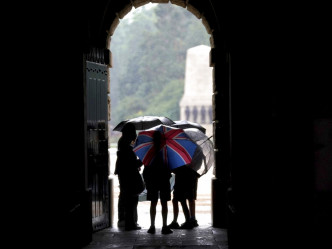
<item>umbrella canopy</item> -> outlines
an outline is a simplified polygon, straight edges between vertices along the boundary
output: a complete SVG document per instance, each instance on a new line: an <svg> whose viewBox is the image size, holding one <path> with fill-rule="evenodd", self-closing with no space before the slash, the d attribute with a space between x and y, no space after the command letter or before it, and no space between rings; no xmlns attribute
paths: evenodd
<svg viewBox="0 0 332 249"><path fill-rule="evenodd" d="M149 166L152 162L158 153L161 154L163 161L167 165L171 171L176 168L190 163L197 147L196 143L190 139L183 129L168 126L164 125L160 125L144 131L139 132L136 141L135 145L133 150L143 163L145 166ZM155 132L161 132L161 145L159 150L155 148L153 139Z"/></svg>
<svg viewBox="0 0 332 249"><path fill-rule="evenodd" d="M196 128L203 132L204 134L206 133L206 129L204 127L197 123L186 120L178 120L173 122L175 123L171 125L172 127L183 128L181 129L192 128Z"/></svg>
<svg viewBox="0 0 332 249"><path fill-rule="evenodd" d="M213 136L209 137L199 130L200 129L194 128L187 128L183 131L194 141L195 141L198 146L192 158L192 162L188 165L187 166L194 170L201 176L208 172L208 171L214 163L215 159L214 154L214 149L213 142L209 139Z"/></svg>
<svg viewBox="0 0 332 249"><path fill-rule="evenodd" d="M167 125L171 125L175 122L167 117L161 116L140 116L134 118L125 120L120 122L113 130L116 131L121 131L123 127L126 123L133 123L135 126L136 130L145 130L161 124Z"/></svg>

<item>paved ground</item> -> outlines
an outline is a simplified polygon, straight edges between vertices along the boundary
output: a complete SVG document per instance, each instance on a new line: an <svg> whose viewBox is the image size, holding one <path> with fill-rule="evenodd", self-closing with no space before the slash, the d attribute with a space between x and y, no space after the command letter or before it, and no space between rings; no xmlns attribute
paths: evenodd
<svg viewBox="0 0 332 249"><path fill-rule="evenodd" d="M211 185L212 169L206 174L199 179L198 186L196 206L196 217L200 226L190 230L176 230L171 234L165 235L161 234L162 219L160 203L157 207L156 224L156 234L152 235L147 233L150 223L149 211L150 201L140 201L138 205L138 222L142 229L137 231L125 231L117 226L117 205L119 189L117 176L111 175L114 180L114 221L111 228L105 229L101 231L94 233L92 242L82 249L95 249L118 248L129 249L176 248L211 248L228 249L227 234L227 229L212 228L211 223ZM169 201L168 210L168 224L173 220L173 210L172 203ZM114 173L114 155L115 151L111 151L111 173ZM178 220L179 224L184 223L184 217L181 206Z"/></svg>
<svg viewBox="0 0 332 249"><path fill-rule="evenodd" d="M227 231L224 229L213 228L210 226L200 226L190 230L176 230L174 229L172 234L164 235L161 234L161 228L156 228L156 234L147 234L147 227L137 231L126 231L116 228L105 229L99 232L93 233L93 241L82 249L102 249L111 248L132 249L139 248L143 249L179 248L193 248L228 249L227 236Z"/></svg>

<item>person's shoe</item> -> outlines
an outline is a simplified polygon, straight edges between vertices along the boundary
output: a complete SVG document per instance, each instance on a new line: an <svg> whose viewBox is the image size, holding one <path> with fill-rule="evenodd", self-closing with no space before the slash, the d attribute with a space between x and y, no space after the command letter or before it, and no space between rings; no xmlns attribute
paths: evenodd
<svg viewBox="0 0 332 249"><path fill-rule="evenodd" d="M125 227L125 220L120 220L117 222L117 226L120 227Z"/></svg>
<svg viewBox="0 0 332 249"><path fill-rule="evenodd" d="M147 232L147 233L154 234L155 234L156 231L155 226L150 226L150 227Z"/></svg>
<svg viewBox="0 0 332 249"><path fill-rule="evenodd" d="M161 232L163 234L170 234L174 232L167 226L163 226Z"/></svg>
<svg viewBox="0 0 332 249"><path fill-rule="evenodd" d="M139 230L142 228L139 226L131 226L129 227L125 227L126 232L127 231L135 230Z"/></svg>
<svg viewBox="0 0 332 249"><path fill-rule="evenodd" d="M193 229L194 225L191 223L193 222L188 221L184 222L182 225L181 223L180 229Z"/></svg>
<svg viewBox="0 0 332 249"><path fill-rule="evenodd" d="M172 221L172 223L168 225L168 228L173 229L179 229L180 228L180 224L179 226L178 222L174 221Z"/></svg>
<svg viewBox="0 0 332 249"><path fill-rule="evenodd" d="M196 219L191 221L193 222L192 223L194 227L198 227L199 226Z"/></svg>

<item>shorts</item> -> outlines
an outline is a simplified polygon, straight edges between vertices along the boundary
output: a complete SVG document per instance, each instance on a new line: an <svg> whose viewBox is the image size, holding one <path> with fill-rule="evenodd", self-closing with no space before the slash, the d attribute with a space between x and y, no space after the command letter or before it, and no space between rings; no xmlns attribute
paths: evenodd
<svg viewBox="0 0 332 249"><path fill-rule="evenodd" d="M171 195L170 182L171 181L167 180L162 182L152 184L148 184L146 185L147 193L147 200L152 201L158 201L159 198L162 201L170 201L171 199Z"/></svg>
<svg viewBox="0 0 332 249"><path fill-rule="evenodd" d="M187 199L190 200L196 200L197 196L197 192L198 178L195 174L176 174L175 177L175 182L173 195L173 199L175 200L182 201Z"/></svg>

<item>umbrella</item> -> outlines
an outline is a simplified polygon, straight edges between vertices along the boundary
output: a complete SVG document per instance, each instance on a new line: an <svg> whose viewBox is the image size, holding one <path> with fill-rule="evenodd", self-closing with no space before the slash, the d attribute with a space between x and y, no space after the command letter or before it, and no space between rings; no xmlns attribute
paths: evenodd
<svg viewBox="0 0 332 249"><path fill-rule="evenodd" d="M139 132L133 150L143 163L145 166L149 166L154 159L157 154L160 153L162 154L162 158L165 164L172 170L176 168L190 163L197 147L196 143L190 139L183 129L172 127L165 125L160 125L144 131ZM153 136L155 132L161 132L161 149L158 151L156 151L153 141Z"/></svg>
<svg viewBox="0 0 332 249"><path fill-rule="evenodd" d="M113 130L116 131L121 131L123 126L127 123L133 123L135 126L137 131L138 130L145 130L161 124L167 125L171 125L175 122L167 117L161 116L140 116L134 118L125 120L120 122Z"/></svg>
<svg viewBox="0 0 332 249"><path fill-rule="evenodd" d="M214 154L214 148L213 143L210 139L212 136L209 137L199 130L200 129L194 128L187 128L183 131L194 141L195 141L198 146L192 158L192 162L188 165L187 166L194 170L201 176L208 172L208 171L214 163L215 159Z"/></svg>
<svg viewBox="0 0 332 249"><path fill-rule="evenodd" d="M182 129L189 128L196 128L200 130L204 133L206 132L206 129L204 127L197 123L186 120L177 120L179 121L174 121L174 124L170 125L173 127L182 128Z"/></svg>

